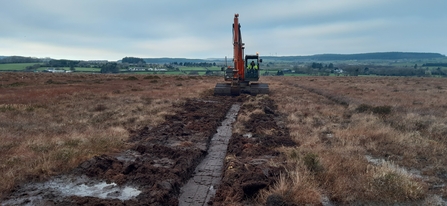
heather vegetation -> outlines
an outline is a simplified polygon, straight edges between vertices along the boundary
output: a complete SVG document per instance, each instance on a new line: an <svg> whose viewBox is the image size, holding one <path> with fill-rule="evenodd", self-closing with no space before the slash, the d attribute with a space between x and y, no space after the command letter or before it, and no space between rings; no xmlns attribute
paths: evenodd
<svg viewBox="0 0 447 206"><path fill-rule="evenodd" d="M263 77L261 81L269 84L271 94L249 97L242 104L243 109L233 126L233 133L240 134L242 143L245 134L254 131L266 137L278 134L291 139L297 144L269 148L269 153L277 155L275 160L265 163L281 172L272 184L267 185L250 198L239 197L244 201L259 204L281 203L287 205L296 205L330 203L345 205L358 204L397 204L430 205L443 204L442 198L447 196L445 185L447 181L447 125L446 100L447 84L440 78L368 77ZM85 160L97 155L115 153L132 147L132 143L128 142L129 134L144 127L155 127L164 121L164 117L177 111L174 105L180 105L187 97L196 97L211 92L214 84L223 80L217 77L146 75L90 74L2 73L0 82L0 194L5 195L20 183L44 179L70 170ZM264 115L270 115L278 126L272 127L266 124L259 128L255 125L247 124ZM240 146L245 149L260 146L250 142ZM225 161L233 160L237 156L231 155ZM250 165L242 165L241 168L250 169Z"/></svg>

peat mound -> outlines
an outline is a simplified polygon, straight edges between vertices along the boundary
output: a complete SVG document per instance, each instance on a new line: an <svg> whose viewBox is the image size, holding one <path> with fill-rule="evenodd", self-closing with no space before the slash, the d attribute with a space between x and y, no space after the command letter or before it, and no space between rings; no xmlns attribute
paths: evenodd
<svg viewBox="0 0 447 206"><path fill-rule="evenodd" d="M234 132L228 146L223 178L214 198L212 201L213 205L227 205L230 203L248 203L253 202L259 191L272 185L278 180L280 173L285 171L281 164L286 159L275 148L285 146L296 146L296 143L290 139L288 130L281 121L281 117L273 100L268 98L248 97L251 98L256 98L255 103L248 101L242 105L239 115L249 115L248 120L242 122L244 134Z"/></svg>

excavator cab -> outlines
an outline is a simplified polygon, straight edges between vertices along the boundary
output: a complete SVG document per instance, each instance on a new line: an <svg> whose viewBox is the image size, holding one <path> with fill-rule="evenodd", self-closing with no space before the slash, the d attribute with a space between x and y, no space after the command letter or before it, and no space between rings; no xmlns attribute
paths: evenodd
<svg viewBox="0 0 447 206"><path fill-rule="evenodd" d="M259 58L259 55L246 55L245 58L245 68L246 68L244 72L245 80L248 81L258 81L259 79L260 74L259 70L260 68L260 64L262 61L263 60Z"/></svg>

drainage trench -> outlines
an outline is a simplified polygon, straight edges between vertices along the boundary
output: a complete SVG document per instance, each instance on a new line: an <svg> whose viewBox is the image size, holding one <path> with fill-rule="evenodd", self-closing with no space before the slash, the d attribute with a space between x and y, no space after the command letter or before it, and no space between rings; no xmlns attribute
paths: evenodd
<svg viewBox="0 0 447 206"><path fill-rule="evenodd" d="M221 126L217 128L217 133L212 137L207 155L203 160L196 168L193 174L193 177L189 179L187 183L181 188L179 199L179 206L188 205L207 205L210 199L215 195L216 189L219 184L220 183L223 169L224 159L226 155L227 147L232 134L232 123L235 122L240 106L239 104L234 104L230 109L226 115L226 117Z"/></svg>

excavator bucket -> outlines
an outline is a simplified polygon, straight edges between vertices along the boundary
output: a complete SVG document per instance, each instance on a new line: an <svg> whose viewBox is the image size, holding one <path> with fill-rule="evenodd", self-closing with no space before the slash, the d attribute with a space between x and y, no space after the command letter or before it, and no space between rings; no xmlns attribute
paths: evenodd
<svg viewBox="0 0 447 206"><path fill-rule="evenodd" d="M264 83L251 83L249 87L250 93L250 94L254 95L261 94L267 94L269 93L269 89L268 84Z"/></svg>
<svg viewBox="0 0 447 206"><path fill-rule="evenodd" d="M261 94L267 94L269 93L269 89L268 84L262 83L253 83L249 84L241 83L238 85L233 85L230 83L217 83L215 88L214 89L214 95L225 96L237 96L241 94L242 93L254 95Z"/></svg>
<svg viewBox="0 0 447 206"><path fill-rule="evenodd" d="M235 87L230 84L232 83L217 83L214 89L214 95L223 96L237 96L240 94L240 90L239 87Z"/></svg>

